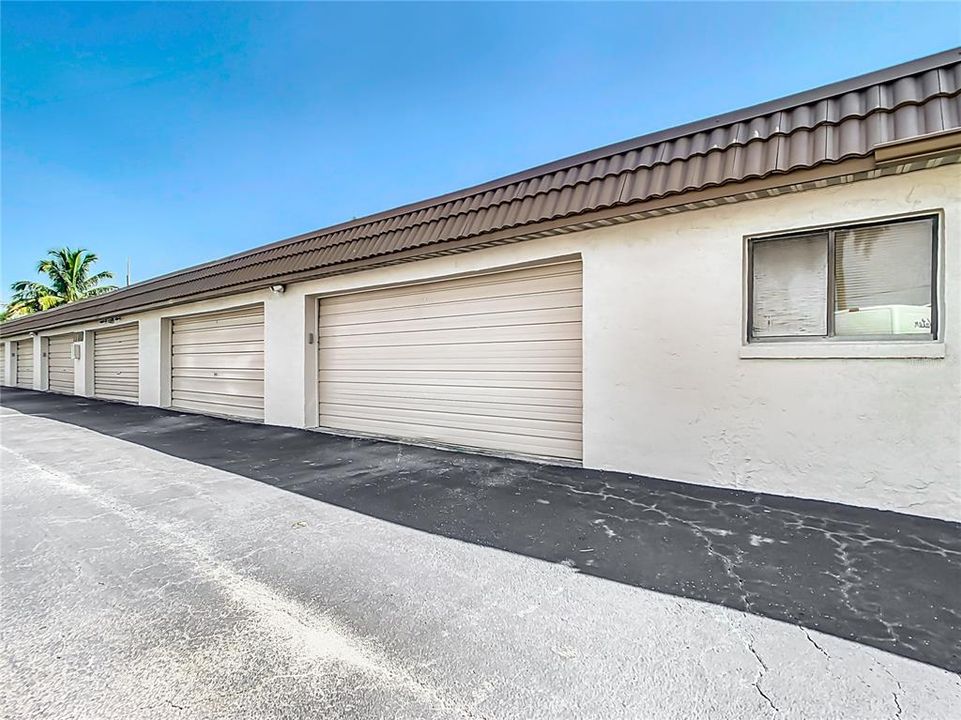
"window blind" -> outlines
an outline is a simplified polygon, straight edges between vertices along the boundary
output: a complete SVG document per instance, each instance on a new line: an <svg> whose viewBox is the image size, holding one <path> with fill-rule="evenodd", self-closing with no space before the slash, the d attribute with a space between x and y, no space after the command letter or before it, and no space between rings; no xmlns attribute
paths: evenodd
<svg viewBox="0 0 961 720"><path fill-rule="evenodd" d="M844 230L836 232L835 249L835 289L836 311L892 305L929 306L931 302L932 260L932 220L926 220Z"/></svg>
<svg viewBox="0 0 961 720"><path fill-rule="evenodd" d="M753 288L752 333L754 337L809 336L826 336L827 330L828 234L823 234L758 242L753 247Z"/></svg>

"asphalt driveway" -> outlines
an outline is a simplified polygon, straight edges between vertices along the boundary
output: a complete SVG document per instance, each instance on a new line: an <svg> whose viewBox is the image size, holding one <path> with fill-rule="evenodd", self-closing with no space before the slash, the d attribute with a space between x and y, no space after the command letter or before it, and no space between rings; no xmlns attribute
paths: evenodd
<svg viewBox="0 0 961 720"><path fill-rule="evenodd" d="M370 717L730 717L947 718L961 713L961 541L957 525L889 513L667 483L624 475L554 467L278 428L4 388L0 421L2 492L3 675L0 681L3 717L97 718Z"/></svg>

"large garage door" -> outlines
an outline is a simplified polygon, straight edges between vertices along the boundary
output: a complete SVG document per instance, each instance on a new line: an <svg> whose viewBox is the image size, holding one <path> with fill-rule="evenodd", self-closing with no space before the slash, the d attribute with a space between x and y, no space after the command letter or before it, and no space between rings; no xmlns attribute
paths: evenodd
<svg viewBox="0 0 961 720"><path fill-rule="evenodd" d="M582 275L580 262L569 262L321 299L318 331L319 423L323 427L480 448L579 460L582 454L581 303Z"/></svg>
<svg viewBox="0 0 961 720"><path fill-rule="evenodd" d="M16 352L16 365L17 369L16 386L24 388L33 388L33 353L34 343L33 338L19 341L15 344Z"/></svg>
<svg viewBox="0 0 961 720"><path fill-rule="evenodd" d="M5 343L0 342L0 385L7 385L6 374L6 350Z"/></svg>
<svg viewBox="0 0 961 720"><path fill-rule="evenodd" d="M125 326L99 330L94 333L94 396L102 398L137 402L139 398L139 333L137 323Z"/></svg>
<svg viewBox="0 0 961 720"><path fill-rule="evenodd" d="M57 392L74 394L74 363L72 355L72 349L74 338L72 333L50 337L48 343L48 389Z"/></svg>
<svg viewBox="0 0 961 720"><path fill-rule="evenodd" d="M172 322L171 349L171 398L173 407L207 413L255 419L264 419L264 313L262 305L235 310L176 318Z"/></svg>

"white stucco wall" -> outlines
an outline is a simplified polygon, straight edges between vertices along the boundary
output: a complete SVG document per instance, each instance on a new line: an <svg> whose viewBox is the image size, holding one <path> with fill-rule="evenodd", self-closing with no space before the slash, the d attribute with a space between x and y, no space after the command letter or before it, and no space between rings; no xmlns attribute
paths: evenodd
<svg viewBox="0 0 961 720"><path fill-rule="evenodd" d="M13 381L15 373L11 366L12 357L11 354L11 344L3 340L0 344L0 350L3 354L3 372L0 378L0 383L4 386L14 385Z"/></svg>
<svg viewBox="0 0 961 720"><path fill-rule="evenodd" d="M308 347L306 332L307 302L304 293L294 289L281 294L269 292L265 300L265 421L272 424L296 427L315 424L308 418L305 398L311 391L313 383L309 382L313 373L308 373L306 363Z"/></svg>
<svg viewBox="0 0 961 720"><path fill-rule="evenodd" d="M961 519L961 367L958 356L961 327L961 214L959 210L959 168L952 167L641 222L596 232L585 250L585 464L668 478L878 507L954 519ZM743 236L940 208L944 208L943 359L859 358L741 358L743 306Z"/></svg>
<svg viewBox="0 0 961 720"><path fill-rule="evenodd" d="M316 425L316 355L307 335L314 330L316 296L453 275L580 254L584 269L584 465L683 481L841 502L961 520L961 232L961 166L956 165L824 189L717 207L292 285L279 295L266 290L126 316L123 321L139 319L141 331L141 404L169 405L169 370L164 332L170 317L260 302L265 304L266 422L294 427ZM748 357L785 351L743 347L744 236L871 219L921 211L943 211L942 344L897 346L913 357ZM832 345L831 354L878 356L894 346ZM823 355L823 349L793 345L792 354ZM96 329L96 321L68 329Z"/></svg>
<svg viewBox="0 0 961 720"><path fill-rule="evenodd" d="M48 338L37 335L33 339L33 388L39 390L47 390L47 354L46 350L48 342Z"/></svg>
<svg viewBox="0 0 961 720"><path fill-rule="evenodd" d="M14 372L11 366L12 361L11 350L11 343L4 341L0 344L0 350L3 354L3 373L0 382L3 386L13 385Z"/></svg>
<svg viewBox="0 0 961 720"><path fill-rule="evenodd" d="M162 406L162 387L163 369L166 365L162 345L163 322L161 317L153 314L148 316L141 317L139 323L139 396L140 404L152 406Z"/></svg>

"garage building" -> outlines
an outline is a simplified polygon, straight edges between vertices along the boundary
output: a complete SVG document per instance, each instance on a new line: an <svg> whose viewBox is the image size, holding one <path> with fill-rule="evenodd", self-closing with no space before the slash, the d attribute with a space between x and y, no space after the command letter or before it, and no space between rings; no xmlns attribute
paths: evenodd
<svg viewBox="0 0 961 720"><path fill-rule="evenodd" d="M961 51L954 50L886 70L573 156L484 184L299 236L53 310L8 321L2 327L4 384L329 432L364 435L694 482L961 519L961 229Z"/></svg>

